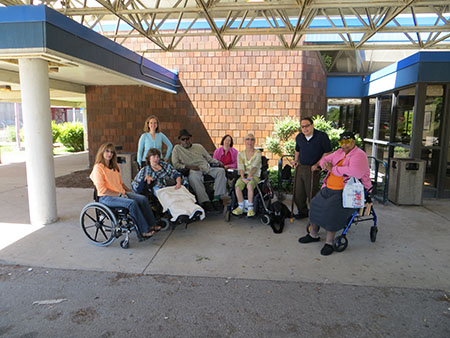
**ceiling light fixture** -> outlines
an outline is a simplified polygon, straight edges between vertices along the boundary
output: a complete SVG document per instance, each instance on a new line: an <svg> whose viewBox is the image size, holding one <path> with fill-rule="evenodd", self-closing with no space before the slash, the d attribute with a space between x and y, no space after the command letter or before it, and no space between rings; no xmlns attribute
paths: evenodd
<svg viewBox="0 0 450 338"><path fill-rule="evenodd" d="M11 91L11 86L9 85L0 85L0 91L6 91L4 92L9 91L7 92Z"/></svg>

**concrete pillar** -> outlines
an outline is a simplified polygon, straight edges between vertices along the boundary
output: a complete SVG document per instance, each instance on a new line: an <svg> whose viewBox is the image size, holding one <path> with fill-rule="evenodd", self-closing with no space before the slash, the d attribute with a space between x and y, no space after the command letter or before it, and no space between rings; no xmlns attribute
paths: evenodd
<svg viewBox="0 0 450 338"><path fill-rule="evenodd" d="M22 109L24 128L24 135L26 147L26 162L29 206L31 223L38 225L53 223L57 220L55 174L54 166L51 121L49 88L48 67L47 61L40 59L19 59L19 65L22 105Z"/></svg>

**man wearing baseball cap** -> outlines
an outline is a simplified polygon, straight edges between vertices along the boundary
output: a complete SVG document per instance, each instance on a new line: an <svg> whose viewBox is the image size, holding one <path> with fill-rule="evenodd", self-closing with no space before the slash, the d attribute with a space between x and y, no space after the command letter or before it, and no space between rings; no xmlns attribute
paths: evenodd
<svg viewBox="0 0 450 338"><path fill-rule="evenodd" d="M198 201L206 211L223 210L223 203L220 198L226 194L226 178L225 171L221 162L212 158L201 144L192 143L192 135L187 129L181 129L178 138L181 144L174 146L172 153L172 163L176 170L189 169L189 183L195 192ZM211 203L202 180L205 173L213 177L215 181L214 186L214 197Z"/></svg>

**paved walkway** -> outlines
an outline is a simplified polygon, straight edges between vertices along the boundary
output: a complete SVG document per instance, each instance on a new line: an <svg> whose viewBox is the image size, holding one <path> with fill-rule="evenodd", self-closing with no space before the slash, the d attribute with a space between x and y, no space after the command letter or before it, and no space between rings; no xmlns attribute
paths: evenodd
<svg viewBox="0 0 450 338"><path fill-rule="evenodd" d="M426 200L423 207L400 207L390 204L386 205L376 204L380 230L376 242L372 244L369 239L369 222L360 224L352 228L348 234L349 245L346 251L326 257L320 255L321 242L301 246L296 240L305 233L306 220L296 220L291 224L288 220L284 233L276 235L268 228L255 219L233 218L226 224L221 215L210 216L206 220L159 234L150 240L143 242L132 239L129 250L122 250L117 241L107 248L96 247L89 242L79 227L79 213L83 206L91 201L92 191L88 189L57 188L57 197L59 222L41 228L33 227L29 223L25 169L24 162L0 166L0 190L1 220L0 261L8 263L61 268L153 274L244 278L293 281L328 282L358 285L404 287L448 290L450 285L450 202L446 200ZM88 167L87 153L55 157L56 176L59 176Z"/></svg>
<svg viewBox="0 0 450 338"><path fill-rule="evenodd" d="M321 242L301 246L296 239L305 233L306 220L288 222L283 233L276 235L257 220L234 218L227 224L220 215L208 216L206 220L160 234L142 243L133 238L128 250L121 249L117 241L105 248L93 246L82 233L79 223L80 210L92 199L91 189L57 188L58 222L40 228L29 224L25 167L24 162L0 166L0 314L0 335L23 337L138 337L234 338L335 337L449 337L450 327L450 204L448 200L426 200L423 207L402 207L376 204L380 229L376 243L369 241L369 222L353 227L348 234L349 246L344 252L325 257L320 255ZM87 153L55 157L56 176L87 168Z"/></svg>

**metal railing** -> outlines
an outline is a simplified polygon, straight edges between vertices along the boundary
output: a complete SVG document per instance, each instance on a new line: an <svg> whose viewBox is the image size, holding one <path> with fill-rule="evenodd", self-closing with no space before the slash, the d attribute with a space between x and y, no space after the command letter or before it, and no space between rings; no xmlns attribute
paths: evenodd
<svg viewBox="0 0 450 338"><path fill-rule="evenodd" d="M373 190L372 191L373 197L384 204L388 201L389 176L389 169L388 162L378 159L373 156L368 156L372 182L373 186ZM380 172L380 165L384 166L384 173Z"/></svg>

